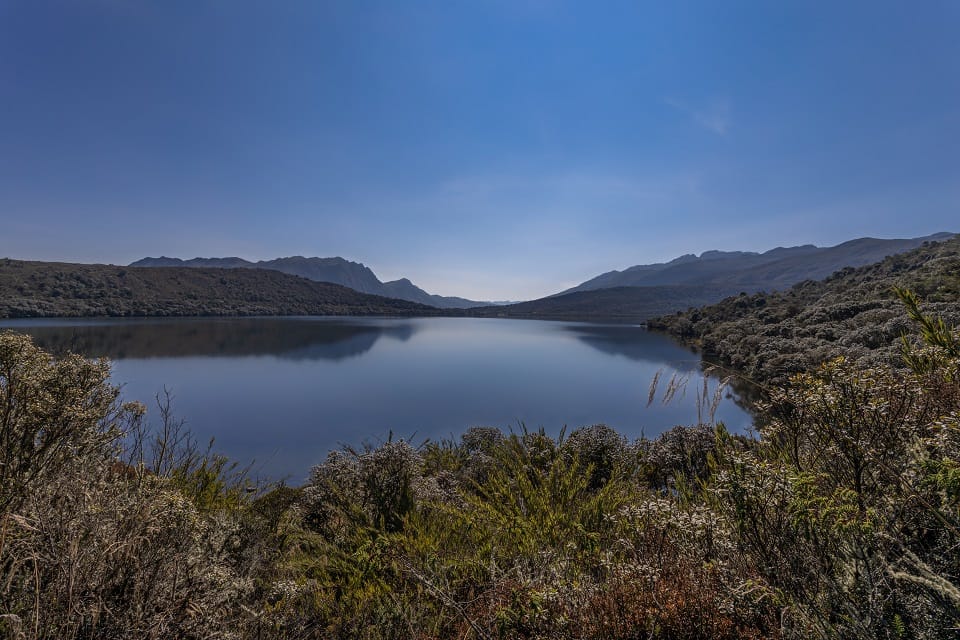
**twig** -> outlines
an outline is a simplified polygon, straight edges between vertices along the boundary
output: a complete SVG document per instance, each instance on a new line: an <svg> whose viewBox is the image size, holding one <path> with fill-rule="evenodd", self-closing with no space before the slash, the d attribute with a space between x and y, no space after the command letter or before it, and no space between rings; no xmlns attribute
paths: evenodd
<svg viewBox="0 0 960 640"><path fill-rule="evenodd" d="M438 587L428 580L425 576L421 575L407 558L400 556L401 563L405 566L407 573L436 595L448 606L454 609L457 613L471 627L478 637L487 640L491 640L491 636L484 631L478 624L469 617L464 609L450 596Z"/></svg>

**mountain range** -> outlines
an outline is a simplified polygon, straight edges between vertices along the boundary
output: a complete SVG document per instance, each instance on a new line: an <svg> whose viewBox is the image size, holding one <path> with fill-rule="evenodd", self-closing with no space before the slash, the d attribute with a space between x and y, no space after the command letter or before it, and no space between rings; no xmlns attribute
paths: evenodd
<svg viewBox="0 0 960 640"><path fill-rule="evenodd" d="M929 241L941 241L953 237L953 233L942 232L927 236L909 239L889 239L859 238L831 247L819 247L812 245L780 247L761 253L733 251L706 251L699 256L687 254L665 263L632 266L622 271L611 271L597 276L559 294L618 287L677 285L719 285L736 288L750 293L762 290L779 290L805 280L820 280L845 267L857 267L877 262L888 256L914 249Z"/></svg>
<svg viewBox="0 0 960 640"><path fill-rule="evenodd" d="M158 258L147 257L130 264L131 267L176 267L233 269L238 268L271 270L302 277L313 281L334 283L351 288L358 292L414 302L444 309L481 307L495 304L490 302L480 302L457 297L433 295L416 286L408 279L404 278L383 283L370 268L361 263L349 261L341 257L326 258L295 256L255 262L236 257L216 258L196 258L185 260L163 256Z"/></svg>
<svg viewBox="0 0 960 640"><path fill-rule="evenodd" d="M843 268L872 264L888 256L953 237L952 233L942 232L922 237L907 239L859 238L830 247L807 245L777 248L761 253L755 252L710 250L698 255L686 254L665 263L642 264L601 274L565 291L540 299L512 304L483 302L456 297L429 294L406 278L382 282L368 266L339 257L328 258L295 256L252 262L238 257L181 259L147 257L132 263L130 267L170 267L273 270L315 281L338 284L360 292L423 304L442 309L470 309L470 315L508 317L594 318L599 317L639 320L716 302L736 293L782 290L804 280L820 280Z"/></svg>
<svg viewBox="0 0 960 640"><path fill-rule="evenodd" d="M668 262L633 266L621 271L609 271L563 292L537 300L507 304L484 303L462 298L431 295L405 279L383 282L365 265L340 258L307 258L299 256L252 262L239 258L144 258L126 267L29 262L4 259L0 264L0 317L128 315L260 315L337 314L430 315L641 321L717 302L740 293L783 291L798 283L823 279L843 270L879 262L887 257L954 238L954 234L944 232L911 239L860 238L827 248L810 245L777 248L763 253L711 251L681 256Z"/></svg>
<svg viewBox="0 0 960 640"><path fill-rule="evenodd" d="M823 279L842 269L873 264L889 256L955 237L953 233L943 232L910 239L859 238L831 247L802 246L779 247L763 253L708 251L699 256L687 254L668 262L633 266L621 271L607 272L560 293L536 300L497 307L471 310L474 315L506 317L588 319L595 318L626 319L638 321L716 302L735 294L784 290L802 281Z"/></svg>

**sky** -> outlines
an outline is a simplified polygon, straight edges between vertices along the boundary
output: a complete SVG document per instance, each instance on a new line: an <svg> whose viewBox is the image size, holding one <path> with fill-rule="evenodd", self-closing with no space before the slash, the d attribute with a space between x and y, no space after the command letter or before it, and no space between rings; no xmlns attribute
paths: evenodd
<svg viewBox="0 0 960 640"><path fill-rule="evenodd" d="M958 1L737 1L391 0L0 0L0 256L22 259L125 264L145 256L238 256L253 260L293 255L340 256L366 264L383 280L406 277L431 292L486 300L527 299L554 293L606 271L712 249L761 251L800 244L832 245L857 237L913 237L960 229L960 7Z"/></svg>

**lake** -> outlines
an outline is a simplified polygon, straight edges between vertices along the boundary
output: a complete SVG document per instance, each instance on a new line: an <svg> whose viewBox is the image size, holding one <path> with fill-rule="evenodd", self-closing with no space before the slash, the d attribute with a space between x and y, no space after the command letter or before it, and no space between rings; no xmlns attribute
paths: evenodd
<svg viewBox="0 0 960 640"><path fill-rule="evenodd" d="M450 318L348 318L286 317L280 318L126 319L81 320L61 319L0 321L0 327L31 334L39 346L58 353L72 351L89 356L105 356L113 360L113 381L123 386L124 399L144 401L156 416L155 396L166 388L173 393L173 410L203 443L214 437L216 450L244 463L254 459L259 476L299 483L332 447L383 441L391 434L414 441L455 437L471 426L544 428L552 434L598 423L610 425L631 439L644 435L651 437L677 424L696 424L703 381L698 356L667 338L637 326L527 320ZM687 390L667 405L647 402L650 384L659 370L662 384L674 374L688 377ZM716 414L734 432L748 429L751 417L728 394ZM706 379L712 393L717 381Z"/></svg>

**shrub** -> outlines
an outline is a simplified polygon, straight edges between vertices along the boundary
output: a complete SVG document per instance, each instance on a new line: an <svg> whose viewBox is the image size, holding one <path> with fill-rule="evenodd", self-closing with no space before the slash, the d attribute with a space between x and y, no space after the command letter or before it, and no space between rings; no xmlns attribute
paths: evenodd
<svg viewBox="0 0 960 640"><path fill-rule="evenodd" d="M123 435L142 426L143 406L120 404L117 389L108 383L108 364L71 356L55 359L34 346L28 338L2 332L0 340L0 475L0 636L20 638L191 638L239 635L240 605L251 595L256 558L243 558L239 542L245 514L238 509L200 509L198 502L183 493L172 477L123 462ZM179 470L214 472L207 457Z"/></svg>

